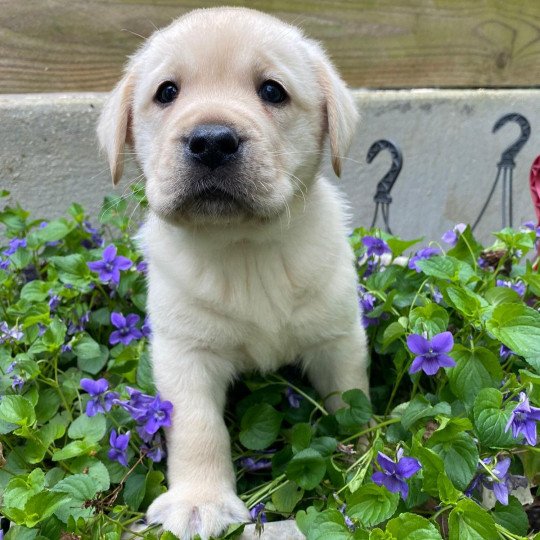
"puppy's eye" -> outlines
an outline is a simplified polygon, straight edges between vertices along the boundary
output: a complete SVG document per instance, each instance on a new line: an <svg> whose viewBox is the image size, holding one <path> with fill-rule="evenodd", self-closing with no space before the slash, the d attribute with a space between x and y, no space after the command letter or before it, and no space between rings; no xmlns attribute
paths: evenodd
<svg viewBox="0 0 540 540"><path fill-rule="evenodd" d="M287 93L280 84L272 80L268 80L263 82L259 89L258 93L262 100L269 103L274 104L279 104L284 102L288 97Z"/></svg>
<svg viewBox="0 0 540 540"><path fill-rule="evenodd" d="M177 96L179 91L177 86L174 82L166 81L159 86L155 96L155 100L162 104L166 104L170 103L175 100Z"/></svg>

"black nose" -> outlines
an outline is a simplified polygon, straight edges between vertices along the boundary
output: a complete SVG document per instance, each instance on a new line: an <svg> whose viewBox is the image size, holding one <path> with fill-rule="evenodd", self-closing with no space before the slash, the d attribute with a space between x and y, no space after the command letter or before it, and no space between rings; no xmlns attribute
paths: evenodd
<svg viewBox="0 0 540 540"><path fill-rule="evenodd" d="M188 137L187 144L187 150L191 157L205 165L211 169L214 169L226 163L238 150L240 142L239 137L233 129L223 125L206 124L197 126Z"/></svg>

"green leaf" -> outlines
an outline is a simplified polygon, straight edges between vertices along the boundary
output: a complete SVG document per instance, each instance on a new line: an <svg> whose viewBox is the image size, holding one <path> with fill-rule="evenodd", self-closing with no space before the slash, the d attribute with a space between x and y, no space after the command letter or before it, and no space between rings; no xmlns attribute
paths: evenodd
<svg viewBox="0 0 540 540"><path fill-rule="evenodd" d="M286 474L289 479L294 481L301 487L307 490L315 488L323 479L326 471L326 464L324 458L315 450L309 448L299 452L293 456L286 469Z"/></svg>
<svg viewBox="0 0 540 540"><path fill-rule="evenodd" d="M340 409L335 414L337 421L342 425L346 427L351 427L360 426L367 423L372 416L372 409L371 402L361 390L357 389L352 389L343 393L342 398L345 403L349 405L349 407Z"/></svg>
<svg viewBox="0 0 540 540"><path fill-rule="evenodd" d="M504 344L517 354L526 357L534 357L538 355L538 344L540 341L540 313L529 307L521 304L509 303L498 305L493 311L492 318L487 321L486 326L491 333Z"/></svg>
<svg viewBox="0 0 540 540"><path fill-rule="evenodd" d="M384 487L373 484L366 484L359 489L349 497L347 499L347 513L352 518L358 519L363 527L372 527L390 518L396 511L399 501L399 494L390 492Z"/></svg>
<svg viewBox="0 0 540 540"><path fill-rule="evenodd" d="M38 523L51 516L62 503L68 499L68 495L61 493L55 493L51 491L43 491L31 497L27 502L24 509L25 515L25 525L30 528L34 527Z"/></svg>
<svg viewBox="0 0 540 540"><path fill-rule="evenodd" d="M106 420L104 415L100 414L90 417L85 414L83 414L76 418L71 424L68 430L68 436L72 439L85 439L89 442L98 442L105 436L106 430Z"/></svg>
<svg viewBox="0 0 540 540"><path fill-rule="evenodd" d="M449 286L444 291L443 295L447 301L466 317L470 318L471 317L478 313L482 305L486 303L481 297L467 288L462 286L461 287Z"/></svg>
<svg viewBox="0 0 540 540"><path fill-rule="evenodd" d="M71 495L72 499L83 501L94 499L98 491L98 487L94 479L90 475L84 474L74 474L67 477L57 483L51 491L66 493Z"/></svg>
<svg viewBox="0 0 540 540"><path fill-rule="evenodd" d="M465 490L472 479L476 471L479 456L476 444L470 435L462 432L457 434L452 438L443 442L439 442L431 447L432 442L431 438L428 443L432 450L442 458L445 466L446 473L454 485L463 492Z"/></svg>
<svg viewBox="0 0 540 540"><path fill-rule="evenodd" d="M298 502L302 500L304 490L293 482L292 481L288 481L272 494L272 502L274 505L277 512L292 513Z"/></svg>
<svg viewBox="0 0 540 540"><path fill-rule="evenodd" d="M132 474L127 478L123 492L123 497L125 502L133 511L137 511L139 509L140 505L144 499L146 488L146 475L142 474Z"/></svg>
<svg viewBox="0 0 540 540"><path fill-rule="evenodd" d="M383 348L385 349L391 344L405 334L405 328L398 322L393 322L389 325L388 325L384 332L382 342Z"/></svg>
<svg viewBox="0 0 540 540"><path fill-rule="evenodd" d="M410 513L404 513L389 521L386 527L386 532L391 533L396 540L443 540L435 526L426 519L418 515Z"/></svg>
<svg viewBox="0 0 540 540"><path fill-rule="evenodd" d="M91 337L87 334L85 332L73 347L73 353L77 356L79 369L88 373L95 375L102 369L108 360L109 352L107 347L99 344Z"/></svg>
<svg viewBox="0 0 540 540"><path fill-rule="evenodd" d="M503 372L497 357L490 351L484 348L479 347L472 351L460 345L455 345L451 355L457 364L454 368L446 370L451 389L455 396L466 403L469 407L472 405L479 391L485 388L498 386L502 380Z"/></svg>
<svg viewBox="0 0 540 540"><path fill-rule="evenodd" d="M88 454L98 449L98 446L93 442L85 440L75 440L62 448L54 452L52 458L53 461L60 461L72 458L78 456Z"/></svg>
<svg viewBox="0 0 540 540"><path fill-rule="evenodd" d="M49 291L51 287L50 283L38 280L33 280L23 286L21 290L20 297L27 300L31 302L40 302L45 300L49 295Z"/></svg>
<svg viewBox="0 0 540 540"><path fill-rule="evenodd" d="M503 505L499 502L497 502L492 512L495 521L512 533L521 536L526 536L529 526L529 522L528 517L520 501L514 496L509 497L508 505Z"/></svg>
<svg viewBox="0 0 540 540"><path fill-rule="evenodd" d="M421 395L417 395L413 400L408 403L401 418L401 422L405 430L409 430L414 423L421 419L430 417L432 418L440 414L448 416L451 416L451 409L449 404L445 402L440 402L433 407L425 397Z"/></svg>
<svg viewBox="0 0 540 540"><path fill-rule="evenodd" d="M293 426L291 433L291 443L294 454L310 446L312 435L312 429L310 423L298 423Z"/></svg>
<svg viewBox="0 0 540 540"><path fill-rule="evenodd" d="M443 308L432 302L423 306L417 307L412 310L410 314L410 324L413 333L422 334L425 330L431 336L444 332L448 329L449 316L448 312Z"/></svg>
<svg viewBox="0 0 540 540"><path fill-rule="evenodd" d="M423 490L434 497L439 497L439 493L438 478L441 473L444 473L444 464L442 458L430 449L424 447L421 442L420 443L416 436L413 440L413 445L411 449L411 456L417 458L420 462L422 466L422 471L421 469Z"/></svg>
<svg viewBox="0 0 540 540"><path fill-rule="evenodd" d="M482 444L488 447L500 448L503 447L513 447L516 443L512 436L511 431L505 432L506 426L510 417L510 411L506 411L502 409L503 394L498 390L493 388L487 388L480 391L474 402L473 412L475 429Z"/></svg>
<svg viewBox="0 0 540 540"><path fill-rule="evenodd" d="M8 396L3 396L0 402L0 420L21 426L32 426L36 420L34 408L31 402L21 395L6 395Z"/></svg>
<svg viewBox="0 0 540 540"><path fill-rule="evenodd" d="M241 429L239 437L240 441L246 448L254 450L261 450L266 448L276 440L281 425L282 415L270 405L266 403L261 403L250 407L243 416L241 420Z"/></svg>
<svg viewBox="0 0 540 540"><path fill-rule="evenodd" d="M448 519L449 527L449 540L485 540L498 538L497 530L493 519L486 510L483 509L475 503L468 499L462 499L451 512Z"/></svg>
<svg viewBox="0 0 540 540"><path fill-rule="evenodd" d="M23 509L29 498L42 490L45 484L45 477L44 472L40 469L36 467L29 475L21 476L13 478L9 481L3 494L3 499L2 504L7 507Z"/></svg>
<svg viewBox="0 0 540 540"><path fill-rule="evenodd" d="M331 437L324 436L315 438L311 443L310 447L320 453L324 457L329 457L333 454L336 449L338 442L335 438Z"/></svg>
<svg viewBox="0 0 540 540"><path fill-rule="evenodd" d="M452 505L456 503L462 494L459 490L456 489L448 477L444 473L440 473L437 478L437 483L439 494L439 498L445 505L452 504Z"/></svg>

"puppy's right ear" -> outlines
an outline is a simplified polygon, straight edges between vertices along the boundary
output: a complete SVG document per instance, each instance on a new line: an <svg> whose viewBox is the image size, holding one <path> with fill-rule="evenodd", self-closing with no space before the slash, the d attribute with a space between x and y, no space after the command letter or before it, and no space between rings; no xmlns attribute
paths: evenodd
<svg viewBox="0 0 540 540"><path fill-rule="evenodd" d="M131 126L132 104L133 89L134 83L132 74L128 73L124 77L112 91L101 113L97 129L98 138L101 148L107 153L113 184L116 185L120 179L122 175L124 163L124 150L125 144L131 142Z"/></svg>

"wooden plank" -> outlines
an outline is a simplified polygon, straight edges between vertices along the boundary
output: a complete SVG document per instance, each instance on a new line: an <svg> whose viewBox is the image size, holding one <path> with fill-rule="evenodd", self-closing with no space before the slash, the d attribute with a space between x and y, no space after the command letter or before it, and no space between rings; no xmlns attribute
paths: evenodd
<svg viewBox="0 0 540 540"><path fill-rule="evenodd" d="M229 1L228 5L245 5L266 11L303 27L308 34L323 41L345 78L352 86L376 88L425 87L515 87L540 86L540 0L254 0L250 2ZM118 78L126 56L135 50L145 36L190 9L223 4L219 1L131 0L0 0L0 93L109 90Z"/></svg>

